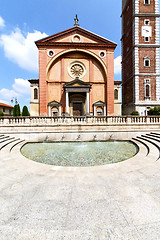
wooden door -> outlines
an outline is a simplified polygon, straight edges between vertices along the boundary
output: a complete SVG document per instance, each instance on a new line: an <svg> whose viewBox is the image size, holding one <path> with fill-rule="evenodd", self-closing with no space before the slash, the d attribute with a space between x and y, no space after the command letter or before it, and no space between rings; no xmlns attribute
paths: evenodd
<svg viewBox="0 0 160 240"><path fill-rule="evenodd" d="M82 109L83 105L81 101L81 104L80 102L76 102L74 103L73 104L73 116L82 116Z"/></svg>

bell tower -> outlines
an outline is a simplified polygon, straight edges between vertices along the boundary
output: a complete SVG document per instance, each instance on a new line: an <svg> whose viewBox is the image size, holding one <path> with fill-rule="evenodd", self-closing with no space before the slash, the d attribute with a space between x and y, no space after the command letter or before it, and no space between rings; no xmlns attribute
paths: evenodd
<svg viewBox="0 0 160 240"><path fill-rule="evenodd" d="M121 40L122 44L122 91L123 113L125 115L129 114L133 111L138 111L142 115L147 115L148 110L153 107L160 106L160 86L159 63L159 16L160 18L159 9L159 0L122 0L122 36Z"/></svg>

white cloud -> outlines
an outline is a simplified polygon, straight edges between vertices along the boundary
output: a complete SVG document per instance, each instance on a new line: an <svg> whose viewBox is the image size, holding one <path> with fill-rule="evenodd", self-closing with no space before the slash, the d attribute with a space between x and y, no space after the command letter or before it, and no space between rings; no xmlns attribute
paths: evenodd
<svg viewBox="0 0 160 240"><path fill-rule="evenodd" d="M123 57L119 56L118 57L114 59L114 73L117 74L121 74L121 64L122 58Z"/></svg>
<svg viewBox="0 0 160 240"><path fill-rule="evenodd" d="M26 37L24 36L19 28L16 28L10 35L6 35L4 34L0 36L0 44L4 49L5 55L8 59L17 64L22 68L26 70L28 70L32 72L38 72L38 50L34 42L47 36L46 34L36 30L32 33L27 33Z"/></svg>
<svg viewBox="0 0 160 240"><path fill-rule="evenodd" d="M8 103L11 102L12 97L13 98L17 98L19 102L19 100L24 100L24 98L27 98L28 99L30 95L30 85L28 81L23 79L18 78L20 79L14 79L14 84L12 85L12 89L5 89L7 88L0 89L0 95L1 99L2 99L4 100L0 100L1 102L5 102L7 101Z"/></svg>
<svg viewBox="0 0 160 240"><path fill-rule="evenodd" d="M28 80L26 80L19 78L20 79L15 79L15 82L12 86L16 93L17 92L19 94L29 94L30 92L30 82L29 84Z"/></svg>
<svg viewBox="0 0 160 240"><path fill-rule="evenodd" d="M0 94L1 98L4 98L6 100L11 100L12 97L17 97L20 95L18 93L13 90L8 89L4 88L2 89L0 89Z"/></svg>
<svg viewBox="0 0 160 240"><path fill-rule="evenodd" d="M0 27L5 27L5 23L4 19L0 16Z"/></svg>

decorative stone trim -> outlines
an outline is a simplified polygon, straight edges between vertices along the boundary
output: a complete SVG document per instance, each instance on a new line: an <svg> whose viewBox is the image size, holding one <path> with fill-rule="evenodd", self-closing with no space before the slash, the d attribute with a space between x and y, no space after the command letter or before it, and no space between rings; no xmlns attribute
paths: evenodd
<svg viewBox="0 0 160 240"><path fill-rule="evenodd" d="M72 42L76 43L75 42L81 43L82 41L82 39L80 35L78 34L74 34L72 37ZM77 42L77 40L78 40L78 41Z"/></svg>
<svg viewBox="0 0 160 240"><path fill-rule="evenodd" d="M54 50L51 49L50 48L47 52L48 57L52 57L51 58L55 56L55 54Z"/></svg>
<svg viewBox="0 0 160 240"><path fill-rule="evenodd" d="M75 79L77 77L80 79L84 77L86 73L86 68L84 64L78 61L71 63L68 68L68 72L71 78Z"/></svg>
<svg viewBox="0 0 160 240"><path fill-rule="evenodd" d="M99 53L99 57L104 58L106 57L106 52L104 51L100 51Z"/></svg>

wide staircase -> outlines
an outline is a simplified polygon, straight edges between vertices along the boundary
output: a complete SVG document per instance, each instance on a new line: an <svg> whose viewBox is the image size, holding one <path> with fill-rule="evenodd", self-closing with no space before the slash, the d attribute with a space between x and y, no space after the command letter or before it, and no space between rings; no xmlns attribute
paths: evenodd
<svg viewBox="0 0 160 240"><path fill-rule="evenodd" d="M0 135L0 159L12 153L12 150L18 146L20 147L21 146L25 143L25 140L22 140L22 139L7 135Z"/></svg>

